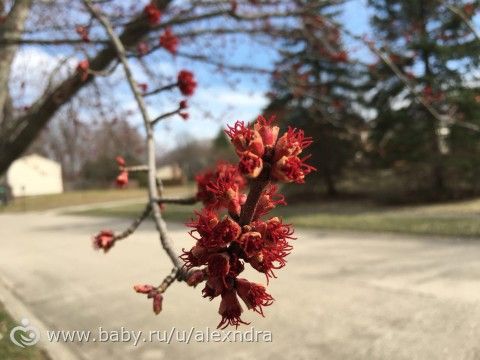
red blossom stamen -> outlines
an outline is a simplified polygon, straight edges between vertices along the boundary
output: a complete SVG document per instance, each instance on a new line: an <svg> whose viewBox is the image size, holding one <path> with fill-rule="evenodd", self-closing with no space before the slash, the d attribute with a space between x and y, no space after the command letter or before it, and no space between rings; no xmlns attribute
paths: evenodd
<svg viewBox="0 0 480 360"><path fill-rule="evenodd" d="M249 323L242 321L240 317L243 310L240 304L236 295L235 291L230 290L222 294L222 298L219 309L219 313L222 317L221 321L217 326L218 329L224 329L230 325L235 326L237 329L240 324L244 324L248 325Z"/></svg>
<svg viewBox="0 0 480 360"><path fill-rule="evenodd" d="M267 293L265 287L259 284L253 283L248 281L248 280L240 278L236 280L236 287L238 295L243 300L249 310L250 308L264 317L263 306L269 306L273 303L274 299L272 296Z"/></svg>
<svg viewBox="0 0 480 360"><path fill-rule="evenodd" d="M251 152L247 151L241 154L239 165L240 172L249 178L255 178L259 175L263 168L263 159Z"/></svg>

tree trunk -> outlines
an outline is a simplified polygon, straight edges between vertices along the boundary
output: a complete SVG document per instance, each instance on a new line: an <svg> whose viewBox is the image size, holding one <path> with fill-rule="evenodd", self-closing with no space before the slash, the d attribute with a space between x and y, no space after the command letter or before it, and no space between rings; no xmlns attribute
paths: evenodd
<svg viewBox="0 0 480 360"><path fill-rule="evenodd" d="M324 168L326 169L323 169L323 173L324 181L326 186L327 194L330 197L334 197L334 196L338 195L338 192L335 185L335 182L330 170L328 168Z"/></svg>
<svg viewBox="0 0 480 360"><path fill-rule="evenodd" d="M12 63L18 48L18 45L12 44L14 45L3 45L0 49L0 127L5 128L11 114L10 108L11 106L8 83L9 81ZM25 25L33 0L16 0L11 10L7 16L4 22L0 27L0 40L3 40L5 37L10 36L20 37L24 30Z"/></svg>
<svg viewBox="0 0 480 360"><path fill-rule="evenodd" d="M436 195L441 195L445 192L446 188L445 184L444 169L443 165L439 163L438 163L433 166L432 172L433 184L433 188Z"/></svg>

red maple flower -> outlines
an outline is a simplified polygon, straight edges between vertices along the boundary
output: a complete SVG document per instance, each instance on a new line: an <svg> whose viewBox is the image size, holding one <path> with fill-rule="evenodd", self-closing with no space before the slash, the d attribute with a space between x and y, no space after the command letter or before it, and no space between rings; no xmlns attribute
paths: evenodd
<svg viewBox="0 0 480 360"><path fill-rule="evenodd" d="M239 236L241 237L237 240L248 259L256 254L258 254L262 250L264 243L262 236L259 232L253 231L249 231Z"/></svg>
<svg viewBox="0 0 480 360"><path fill-rule="evenodd" d="M196 81L193 73L187 70L182 70L178 73L177 80L177 84L182 94L186 96L190 96L193 95L197 86L197 82Z"/></svg>
<svg viewBox="0 0 480 360"><path fill-rule="evenodd" d="M195 287L200 283L206 280L207 276L206 272L202 269L203 270L196 270L190 273L186 281L189 286Z"/></svg>
<svg viewBox="0 0 480 360"><path fill-rule="evenodd" d="M183 110L184 109L188 108L188 103L186 99L182 100L179 103L179 108Z"/></svg>
<svg viewBox="0 0 480 360"><path fill-rule="evenodd" d="M256 123L254 124L254 128L260 135L262 139L264 147L273 147L277 141L279 130L279 126L271 126L275 120L275 116L271 116L267 121L264 117L260 115L257 119Z"/></svg>
<svg viewBox="0 0 480 360"><path fill-rule="evenodd" d="M142 92L145 93L148 89L148 84L146 83L137 83L137 85Z"/></svg>
<svg viewBox="0 0 480 360"><path fill-rule="evenodd" d="M298 156L302 151L313 143L312 137L306 137L303 130L297 130L299 129L289 127L286 133L279 138L275 146L275 160L277 160L284 156Z"/></svg>
<svg viewBox="0 0 480 360"><path fill-rule="evenodd" d="M116 179L116 185L119 187L124 187L128 185L129 177L128 171L124 170L122 170Z"/></svg>
<svg viewBox="0 0 480 360"><path fill-rule="evenodd" d="M109 251L113 246L115 242L115 238L113 232L109 230L103 230L93 238L93 245L96 250L98 250L102 249L105 253Z"/></svg>
<svg viewBox="0 0 480 360"><path fill-rule="evenodd" d="M233 241L234 241L239 237L241 233L241 229L240 225L228 216L225 216L224 219L215 226L212 233L212 237L221 245L227 245Z"/></svg>
<svg viewBox="0 0 480 360"><path fill-rule="evenodd" d="M240 324L244 324L248 325L249 323L242 321L240 317L243 311L236 294L235 290L228 290L221 294L222 298L219 309L219 314L223 317L217 327L219 329L224 329L230 325L234 325L237 329Z"/></svg>
<svg viewBox="0 0 480 360"><path fill-rule="evenodd" d="M164 47L166 50L172 54L176 54L179 43L179 39L173 33L170 27L169 26L161 36L160 35L159 42L160 46Z"/></svg>
<svg viewBox="0 0 480 360"><path fill-rule="evenodd" d="M179 116L183 118L182 119L186 121L187 120L188 120L190 116L188 112L179 112Z"/></svg>
<svg viewBox="0 0 480 360"><path fill-rule="evenodd" d="M211 236L215 227L219 222L218 216L212 209L208 208L204 208L199 212L195 210L195 214L197 217L195 220L193 219L186 223L187 227L195 228L189 232L191 236L195 239L200 241L203 238Z"/></svg>
<svg viewBox="0 0 480 360"><path fill-rule="evenodd" d="M239 167L240 172L249 178L255 178L259 175L263 168L263 162L262 158L249 151L246 151L241 154L240 158Z"/></svg>
<svg viewBox="0 0 480 360"><path fill-rule="evenodd" d="M237 201L238 203L238 208L244 201L242 194L239 192L245 187L246 182L239 172L238 167L232 164L222 162L217 164L215 169L211 169L199 174L196 176L197 188L197 197L207 208L217 209L223 206L228 208L231 200L234 204L230 207L237 207Z"/></svg>
<svg viewBox="0 0 480 360"><path fill-rule="evenodd" d="M198 189L197 198L202 201L207 208L218 209L222 207L228 209L230 214L238 215L243 204L246 198L244 194L240 193L245 185L245 181L238 171L237 167L227 163L219 163L214 171L209 170L196 176Z"/></svg>
<svg viewBox="0 0 480 360"><path fill-rule="evenodd" d="M89 34L88 29L87 27L83 26L76 26L76 31L77 33L84 42L90 42Z"/></svg>
<svg viewBox="0 0 480 360"><path fill-rule="evenodd" d="M272 177L279 181L285 182L287 183L292 182L299 183L304 183L305 176L311 172L317 170L313 167L303 162L311 156L308 156L302 159L296 156L282 156L274 165L272 169Z"/></svg>
<svg viewBox="0 0 480 360"><path fill-rule="evenodd" d="M208 253L207 249L199 245L195 245L188 251L182 250L182 255L179 256L183 260L185 268L190 269L193 267L201 266L206 264L208 260Z"/></svg>
<svg viewBox="0 0 480 360"><path fill-rule="evenodd" d="M228 129L224 131L229 137L236 151L239 155L247 151L251 152L259 157L262 157L264 153L264 146L262 138L258 131L247 127L243 121L236 121L234 126L228 126Z"/></svg>
<svg viewBox="0 0 480 360"><path fill-rule="evenodd" d="M285 198L282 194L277 193L278 186L274 184L270 184L263 192L258 201L253 218L255 220L265 215L277 206L280 205L287 205Z"/></svg>
<svg viewBox="0 0 480 360"><path fill-rule="evenodd" d="M230 269L230 256L226 253L216 253L209 256L208 263L207 272L209 277L216 277L224 279L227 274L229 273Z"/></svg>
<svg viewBox="0 0 480 360"><path fill-rule="evenodd" d="M236 281L236 288L238 295L243 301L246 305L248 309L251 309L260 314L264 316L262 307L271 305L275 299L266 292L266 288L262 285L250 282L245 279L238 278Z"/></svg>
<svg viewBox="0 0 480 360"><path fill-rule="evenodd" d="M79 75L82 82L86 81L88 79L89 73L89 63L88 59L86 59L81 61L80 61L77 66L77 72Z"/></svg>
<svg viewBox="0 0 480 360"><path fill-rule="evenodd" d="M158 23L160 20L162 14L160 10L157 8L155 4L151 3L144 7L144 13L150 25L154 25Z"/></svg>

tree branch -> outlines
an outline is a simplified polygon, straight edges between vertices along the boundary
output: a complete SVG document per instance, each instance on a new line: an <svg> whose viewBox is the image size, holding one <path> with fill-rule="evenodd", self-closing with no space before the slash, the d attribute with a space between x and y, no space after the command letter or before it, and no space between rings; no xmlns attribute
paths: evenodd
<svg viewBox="0 0 480 360"><path fill-rule="evenodd" d="M84 0L84 2L90 12L101 23L108 35L119 59L124 69L127 81L136 101L142 116L146 132L148 175L148 185L150 204L157 231L159 232L161 244L174 266L178 271L179 280L183 278L182 265L180 259L174 251L171 245L168 237L166 224L162 217L159 205L155 200L159 197L157 185L155 155L156 155L153 129L149 115L143 98L139 91L128 62L125 48L121 40L115 33L108 19L97 11L92 4L90 0Z"/></svg>

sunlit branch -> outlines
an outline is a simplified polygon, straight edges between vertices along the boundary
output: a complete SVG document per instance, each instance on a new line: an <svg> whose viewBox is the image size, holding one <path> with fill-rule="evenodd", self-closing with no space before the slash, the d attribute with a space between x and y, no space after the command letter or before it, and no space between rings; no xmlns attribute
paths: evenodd
<svg viewBox="0 0 480 360"><path fill-rule="evenodd" d="M150 204L157 231L159 232L161 245L177 270L179 279L184 279L187 274L182 269L182 263L170 244L167 232L166 224L162 217L159 204L152 200L159 198L159 194L157 186L156 167L156 155L153 129L144 99L140 93L134 78L126 56L125 48L106 17L97 11L90 0L84 0L85 5L94 17L101 23L108 35L117 53L117 56L123 66L128 83L136 101L142 116L146 132L147 151L148 181Z"/></svg>

